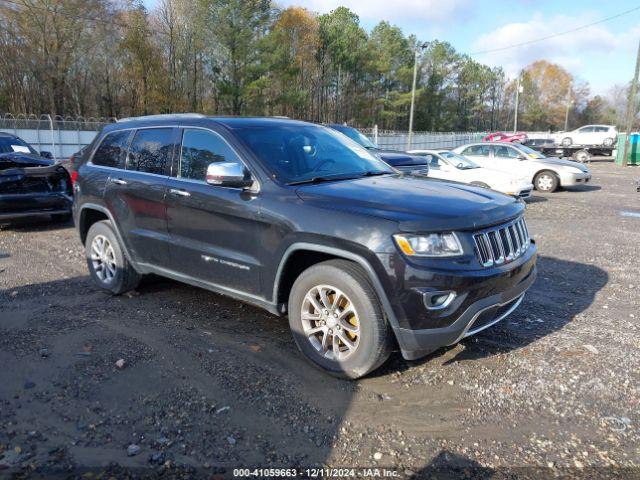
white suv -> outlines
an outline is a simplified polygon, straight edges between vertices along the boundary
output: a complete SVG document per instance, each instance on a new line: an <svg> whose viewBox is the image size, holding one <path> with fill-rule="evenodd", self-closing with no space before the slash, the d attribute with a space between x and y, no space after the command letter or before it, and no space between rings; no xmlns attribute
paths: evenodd
<svg viewBox="0 0 640 480"><path fill-rule="evenodd" d="M573 145L598 146L604 146L608 147L613 146L617 138L618 133L615 126L603 125L587 125L572 131L566 132L559 132L554 135L556 143L566 147Z"/></svg>

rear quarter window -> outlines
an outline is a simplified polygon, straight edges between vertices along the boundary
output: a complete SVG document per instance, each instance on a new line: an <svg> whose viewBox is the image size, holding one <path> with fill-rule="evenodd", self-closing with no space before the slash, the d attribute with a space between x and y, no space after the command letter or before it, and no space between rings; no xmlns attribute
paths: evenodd
<svg viewBox="0 0 640 480"><path fill-rule="evenodd" d="M131 131L126 130L124 131L118 131L107 134L102 140L99 146L93 156L91 163L95 165L116 168L124 168Z"/></svg>

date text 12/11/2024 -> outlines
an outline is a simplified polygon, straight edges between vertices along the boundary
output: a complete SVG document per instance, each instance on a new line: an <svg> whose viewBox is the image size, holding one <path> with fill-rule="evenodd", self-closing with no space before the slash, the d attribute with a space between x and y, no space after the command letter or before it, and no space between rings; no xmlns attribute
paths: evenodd
<svg viewBox="0 0 640 480"><path fill-rule="evenodd" d="M370 468L275 468L233 469L233 476L237 478L246 478L257 477L261 478L268 477L276 478L280 477L287 478L333 478L337 479L348 478L400 478L399 470L386 468L372 467Z"/></svg>

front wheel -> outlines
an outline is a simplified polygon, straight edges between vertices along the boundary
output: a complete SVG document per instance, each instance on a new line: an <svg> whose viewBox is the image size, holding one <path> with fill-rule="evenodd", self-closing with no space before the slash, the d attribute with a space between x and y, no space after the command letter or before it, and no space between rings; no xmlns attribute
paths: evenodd
<svg viewBox="0 0 640 480"><path fill-rule="evenodd" d="M571 146L573 144L573 140L569 137L566 137L562 139L561 144L562 146L567 147Z"/></svg>
<svg viewBox="0 0 640 480"><path fill-rule="evenodd" d="M126 258L113 229L109 221L101 221L93 224L87 234L85 245L87 265L93 281L101 288L115 294L121 294L136 288L140 281L141 277Z"/></svg>
<svg viewBox="0 0 640 480"><path fill-rule="evenodd" d="M344 260L332 260L314 265L303 272L294 283L289 297L288 308L289 322L295 342L303 354L315 365L338 377L355 379L364 376L382 364L389 357L392 346L392 335L384 317L378 298L364 271L357 264Z"/></svg>
<svg viewBox="0 0 640 480"><path fill-rule="evenodd" d="M533 182L536 190L551 193L556 191L559 185L559 180L555 173L548 171L542 171L536 175Z"/></svg>

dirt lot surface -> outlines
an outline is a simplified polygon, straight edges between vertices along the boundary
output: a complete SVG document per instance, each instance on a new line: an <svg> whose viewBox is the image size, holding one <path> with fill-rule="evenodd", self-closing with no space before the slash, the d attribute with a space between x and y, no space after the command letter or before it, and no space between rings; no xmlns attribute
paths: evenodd
<svg viewBox="0 0 640 480"><path fill-rule="evenodd" d="M632 185L640 169L622 169L609 163L592 163L593 182L576 190L536 196L526 209L529 226L539 247L539 278L520 308L500 324L458 345L412 363L397 355L371 376L356 382L336 380L309 366L293 344L286 320L209 292L163 279L148 280L132 295L113 297L99 291L89 280L81 246L72 226L43 223L14 224L0 228L0 475L31 476L76 474L87 468L117 478L139 475L182 477L231 475L234 467L302 466L394 467L399 476L479 477L544 477L561 473L579 477L640 477L640 196Z"/></svg>

